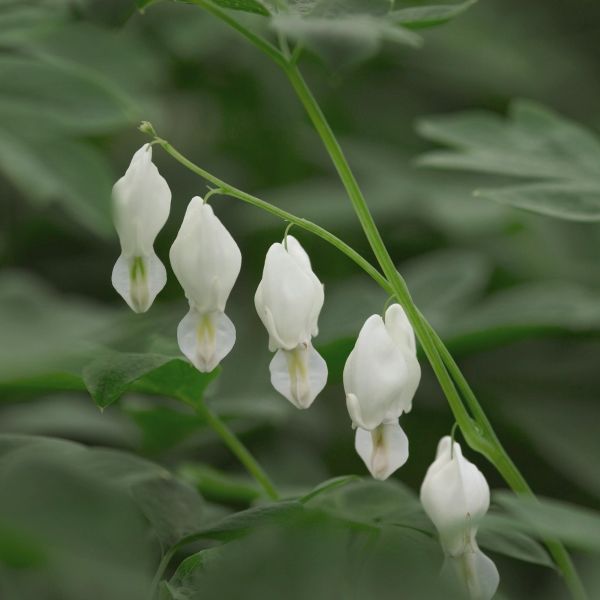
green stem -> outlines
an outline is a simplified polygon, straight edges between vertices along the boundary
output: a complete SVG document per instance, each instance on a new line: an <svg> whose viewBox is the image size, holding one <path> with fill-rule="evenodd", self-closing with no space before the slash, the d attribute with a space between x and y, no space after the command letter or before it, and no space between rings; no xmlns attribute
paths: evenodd
<svg viewBox="0 0 600 600"><path fill-rule="evenodd" d="M166 551L161 560L159 564L151 585L151 593L150 598L154 599L158 596L159 586L161 581L167 568L177 549L177 547L173 546Z"/></svg>
<svg viewBox="0 0 600 600"><path fill-rule="evenodd" d="M279 494L275 486L265 471L245 446L221 418L208 408L203 401L199 402L187 399L181 399L194 406L197 412L219 436L226 445L239 460L253 477L262 487L271 500L279 500Z"/></svg>

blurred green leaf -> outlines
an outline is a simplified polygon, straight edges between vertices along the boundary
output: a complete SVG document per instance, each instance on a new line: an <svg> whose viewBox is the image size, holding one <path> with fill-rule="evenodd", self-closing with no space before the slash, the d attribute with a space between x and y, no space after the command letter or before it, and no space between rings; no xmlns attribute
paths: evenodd
<svg viewBox="0 0 600 600"><path fill-rule="evenodd" d="M186 484L173 478L166 479L162 478L139 483L133 489L133 495L138 505L151 524L164 550L168 548L190 533L198 530L204 519L204 510L202 497L192 488Z"/></svg>
<svg viewBox="0 0 600 600"><path fill-rule="evenodd" d="M410 28L423 28L440 25L458 16L475 4L479 0L472 0L460 1L452 0L424 6L419 2L412 0L396 0L391 16L396 22Z"/></svg>
<svg viewBox="0 0 600 600"><path fill-rule="evenodd" d="M265 4L257 0L210 0L215 4L228 9L252 13L266 16L271 15ZM183 0L192 3L195 1L193 0Z"/></svg>
<svg viewBox="0 0 600 600"><path fill-rule="evenodd" d="M504 188L480 190L477 195L548 216L577 221L600 221L600 139L590 131L533 102L519 100L512 103L507 121L493 114L478 112L472 112L451 116L426 118L419 121L418 130L424 137L455 148L454 151L435 151L421 157L419 161L422 165L444 168L477 171L542 181Z"/></svg>
<svg viewBox="0 0 600 600"><path fill-rule="evenodd" d="M211 562L219 559L222 554L222 549L218 547L206 549L191 555L182 561L171 578L168 583L168 589L171 595L174 600L187 600L193 597L195 589L197 585L197 578L201 576L203 571L210 566Z"/></svg>
<svg viewBox="0 0 600 600"><path fill-rule="evenodd" d="M6 271L0 274L0 326L3 342L0 348L0 381L18 388L20 379L26 388L43 389L44 382L38 377L50 373L61 373L75 368L89 349L90 340L104 341L115 320L114 313L97 303L59 294L40 280L23 272ZM68 374L59 374L48 379L49 389L64 385L68 389L76 389L76 378Z"/></svg>
<svg viewBox="0 0 600 600"><path fill-rule="evenodd" d="M508 528L494 528L486 525L485 518L479 526L477 537L477 542L483 548L509 557L514 559L544 566L555 569L555 565L545 548L538 542L525 533Z"/></svg>
<svg viewBox="0 0 600 600"><path fill-rule="evenodd" d="M4 82L0 95L0 116L5 123L18 123L23 127L75 132L98 133L135 122L137 115L132 101L106 80L93 72L64 61L43 62L37 59L3 55L0 59L0 77Z"/></svg>
<svg viewBox="0 0 600 600"><path fill-rule="evenodd" d="M528 533L537 537L557 539L569 546L596 553L600 553L600 513L561 501L548 499L534 499L516 496L507 492L496 492L493 497L495 502L508 512L508 517L490 517L490 521L497 527L509 527Z"/></svg>
<svg viewBox="0 0 600 600"><path fill-rule="evenodd" d="M365 59L377 52L383 42L387 41L419 47L421 40L419 36L395 23L389 15L393 4L387 0L348 0L334 3L330 0L315 0L311 2L290 2L290 12L276 14L271 21L273 27L278 31L301 43L323 57L333 66L347 66Z"/></svg>
<svg viewBox="0 0 600 600"><path fill-rule="evenodd" d="M325 493L329 493L338 488L360 479L357 475L349 475L347 476L339 476L321 483L308 493L301 497L300 501L304 503L308 502L319 495Z"/></svg>
<svg viewBox="0 0 600 600"><path fill-rule="evenodd" d="M389 480L382 482L360 478L358 481L351 481L342 486L332 486L317 495L312 496L305 502L307 507L321 509L340 519L377 527L387 524L398 524L410 522L416 525L423 521L423 514L417 497L412 491L397 481Z"/></svg>
<svg viewBox="0 0 600 600"><path fill-rule="evenodd" d="M515 186L496 190L477 190L474 196L494 201L544 215L572 221L593 222L600 221L600 185L581 183L550 183Z"/></svg>
<svg viewBox="0 0 600 600"><path fill-rule="evenodd" d="M192 434L205 426L205 421L197 414L185 412L162 406L156 406L147 409L130 406L125 406L124 409L142 431L142 447L145 452L151 453L159 453L167 450L183 442Z"/></svg>
<svg viewBox="0 0 600 600"><path fill-rule="evenodd" d="M468 308L481 298L489 282L491 276L492 266L484 255L457 249L453 249L425 254L402 265L402 270L416 304L435 328L446 326L456 318L464 315Z"/></svg>
<svg viewBox="0 0 600 600"><path fill-rule="evenodd" d="M28 41L51 28L60 25L68 14L66 2L55 2L51 4L47 2L39 2L32 4L19 2L12 5L0 4L0 46L10 46Z"/></svg>
<svg viewBox="0 0 600 600"><path fill-rule="evenodd" d="M22 532L0 523L0 562L12 568L28 568L39 566L43 564L47 561L46 551L38 540L24 536Z"/></svg>
<svg viewBox="0 0 600 600"><path fill-rule="evenodd" d="M27 551L46 557L42 562L26 560L19 570L0 572L0 590L11 589L11 594L23 599L56 598L78 600L94 589L94 599L141 600L145 598L151 578L151 553L143 520L127 491L92 467L88 459L94 452L75 444L48 439L23 436L0 436L0 486L3 492L0 498L0 512L23 544L27 544ZM23 548L13 547L8 562L23 561ZM106 466L104 458L100 464Z"/></svg>
<svg viewBox="0 0 600 600"><path fill-rule="evenodd" d="M294 500L285 500L276 503L263 505L247 509L227 516L216 523L195 532L183 539L186 543L203 538L217 540L232 540L246 535L255 528L267 526L272 523L291 519L296 515L302 512L303 508L302 504Z"/></svg>

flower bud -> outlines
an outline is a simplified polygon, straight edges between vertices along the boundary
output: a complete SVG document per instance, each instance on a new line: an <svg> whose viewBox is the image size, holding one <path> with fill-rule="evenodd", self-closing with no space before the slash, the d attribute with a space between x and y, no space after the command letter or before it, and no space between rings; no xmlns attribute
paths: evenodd
<svg viewBox="0 0 600 600"><path fill-rule="evenodd" d="M239 274L241 266L241 253L235 241L214 213L210 205L204 203L200 197L194 197L189 204L180 229L170 251L170 259L173 270L184 291L191 308L178 327L177 334L180 349L201 372L211 372L229 352L235 343L236 332L233 324L224 312L227 300Z"/></svg>
<svg viewBox="0 0 600 600"><path fill-rule="evenodd" d="M269 334L269 350L277 351L270 365L271 381L276 389L298 408L308 408L325 385L327 378L327 365L312 345L311 340L318 332L318 317L324 301L323 286L312 270L310 259L298 241L292 235L287 235L283 243L275 243L267 251L262 278L255 295L255 304L257 312Z"/></svg>
<svg viewBox="0 0 600 600"><path fill-rule="evenodd" d="M420 367L416 357L416 345L413 330L402 308L397 303L386 310L385 319L378 315L373 315L367 319L360 332L356 343L345 364L343 378L348 412L356 429L355 448L373 476L378 479L385 479L406 462L408 455L408 440L398 422L400 416L412 409L412 401L420 380Z"/></svg>
<svg viewBox="0 0 600 600"><path fill-rule="evenodd" d="M444 570L452 570L467 589L472 600L488 600L493 597L499 582L498 572L494 564L478 547L476 537L478 522L486 513L489 507L490 497L489 487L483 475L475 465L463 457L460 445L446 436L439 443L435 460L428 470L422 485L420 494L422 505L439 532L441 544L447 557Z"/></svg>
<svg viewBox="0 0 600 600"><path fill-rule="evenodd" d="M112 191L114 220L121 247L121 254L113 268L112 283L115 289L136 313L146 312L166 283L166 269L155 253L153 246L155 238L166 222L170 211L171 193L167 183L152 162L152 147L146 143L134 155L125 175L116 182Z"/></svg>

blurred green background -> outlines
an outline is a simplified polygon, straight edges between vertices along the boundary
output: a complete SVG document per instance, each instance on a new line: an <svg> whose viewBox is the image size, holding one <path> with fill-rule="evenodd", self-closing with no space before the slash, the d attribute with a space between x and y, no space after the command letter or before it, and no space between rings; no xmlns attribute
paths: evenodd
<svg viewBox="0 0 600 600"><path fill-rule="evenodd" d="M370 251L329 160L283 75L263 56L199 7L168 2L149 7L142 15L127 0L0 1L0 432L61 438L141 456L176 472L200 487L215 512L247 506L255 496L240 466L199 418L169 399L130 393L101 413L87 394L63 374L80 372L100 345L125 352L177 354L175 331L187 305L172 271L165 288L147 315L131 315L110 284L110 272L120 250L110 219L110 187L125 170L134 151L148 140L135 128L143 118L189 158L230 183L330 229L371 259ZM418 304L453 352L510 453L538 493L596 509L600 496L598 402L600 387L600 227L592 223L575 223L527 213L472 196L472 191L500 178L417 167L415 159L435 146L417 135L415 121L430 115L480 108L504 115L512 98L533 99L596 131L600 128L600 5L592 0L550 1L483 0L450 23L423 32L424 48L385 45L379 54L357 65L337 67L306 53L301 65L348 155L384 237ZM233 199L215 196L211 203L242 249L244 267L227 306L239 340L205 395L211 406L229 421L279 485L290 494L306 491L329 477L366 471L355 451L341 383L342 366L364 319L382 308L387 297L348 260L318 238L294 228L327 292L316 345L330 366L330 383L309 411L298 412L269 387L267 337L254 310L253 298L268 245L281 239L285 224ZM77 456L59 448L14 452L15 437L9 437L0 460L0 558L16 556L9 533L19 514L34 513L45 536L62 540L46 579L8 561L0 571L0 590L5 598L138 598L135 575L147 579L158 553L126 495L109 493ZM393 477L417 491L440 438L454 422L431 370L426 365L412 413L401 420L410 440L410 461ZM171 216L155 245L164 263L190 197L205 193L207 184L155 147L154 160L173 191ZM502 575L502 594L507 598L565 598L555 572L495 556ZM267 532L259 546L266 562L288 544ZM109 452L99 471L113 481L126 466ZM339 541L332 531L317 540L326 562ZM482 457L469 453L495 488L504 484ZM308 533L289 545L295 555L306 555L315 544ZM356 598L389 597L386 589L356 592ZM124 579L130 584L104 590L107 578ZM90 518L95 521L82 539L76 534ZM228 579L217 572L213 577L216 590ZM85 572L84 583L61 570ZM122 547L123 557L115 560L114 547ZM197 463L219 471L195 470Z"/></svg>

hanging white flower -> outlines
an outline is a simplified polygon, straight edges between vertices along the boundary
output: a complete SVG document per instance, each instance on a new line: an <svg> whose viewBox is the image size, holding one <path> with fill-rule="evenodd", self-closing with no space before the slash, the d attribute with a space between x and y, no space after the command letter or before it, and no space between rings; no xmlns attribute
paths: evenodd
<svg viewBox="0 0 600 600"><path fill-rule="evenodd" d="M441 544L446 555L444 570L453 572L466 589L471 600L490 600L496 592L499 582L499 575L495 564L478 547L476 537L478 522L486 513L489 507L490 497L489 487L484 476L475 465L463 457L460 445L447 436L439 442L435 460L427 471L420 493L422 505L439 532Z"/></svg>
<svg viewBox="0 0 600 600"><path fill-rule="evenodd" d="M173 270L184 291L191 308L178 327L177 336L181 351L202 372L211 372L231 350L235 342L236 334L234 325L224 312L227 300L239 274L241 266L241 253L234 239L214 213L212 208L199 197L194 197L189 204L180 229L170 251L170 259Z"/></svg>
<svg viewBox="0 0 600 600"><path fill-rule="evenodd" d="M156 237L166 222L170 211L171 192L166 181L159 173L152 161L152 147L146 143L134 155L125 175L118 180L113 187L112 193L114 221L121 245L121 254L112 270L112 285L136 313L146 312L166 283L166 269L154 251L153 245Z"/></svg>
<svg viewBox="0 0 600 600"><path fill-rule="evenodd" d="M312 270L310 259L298 241L292 235L287 235L283 243L276 243L271 246L266 255L262 278L255 295L255 304L258 314L269 334L269 349L277 352L270 363L271 381L276 390L284 396L298 408L308 408L325 385L327 378L327 365L312 345L311 340L318 332L318 319L324 300L323 286Z"/></svg>
<svg viewBox="0 0 600 600"><path fill-rule="evenodd" d="M354 348L346 361L343 376L347 408L356 431L355 447L371 473L376 479L385 479L406 462L408 455L408 441L398 422L399 417L412 409L412 401L420 381L421 370L416 355L416 344L413 330L400 304L394 304L387 309L384 320L380 315L373 315L367 319L360 332Z"/></svg>

